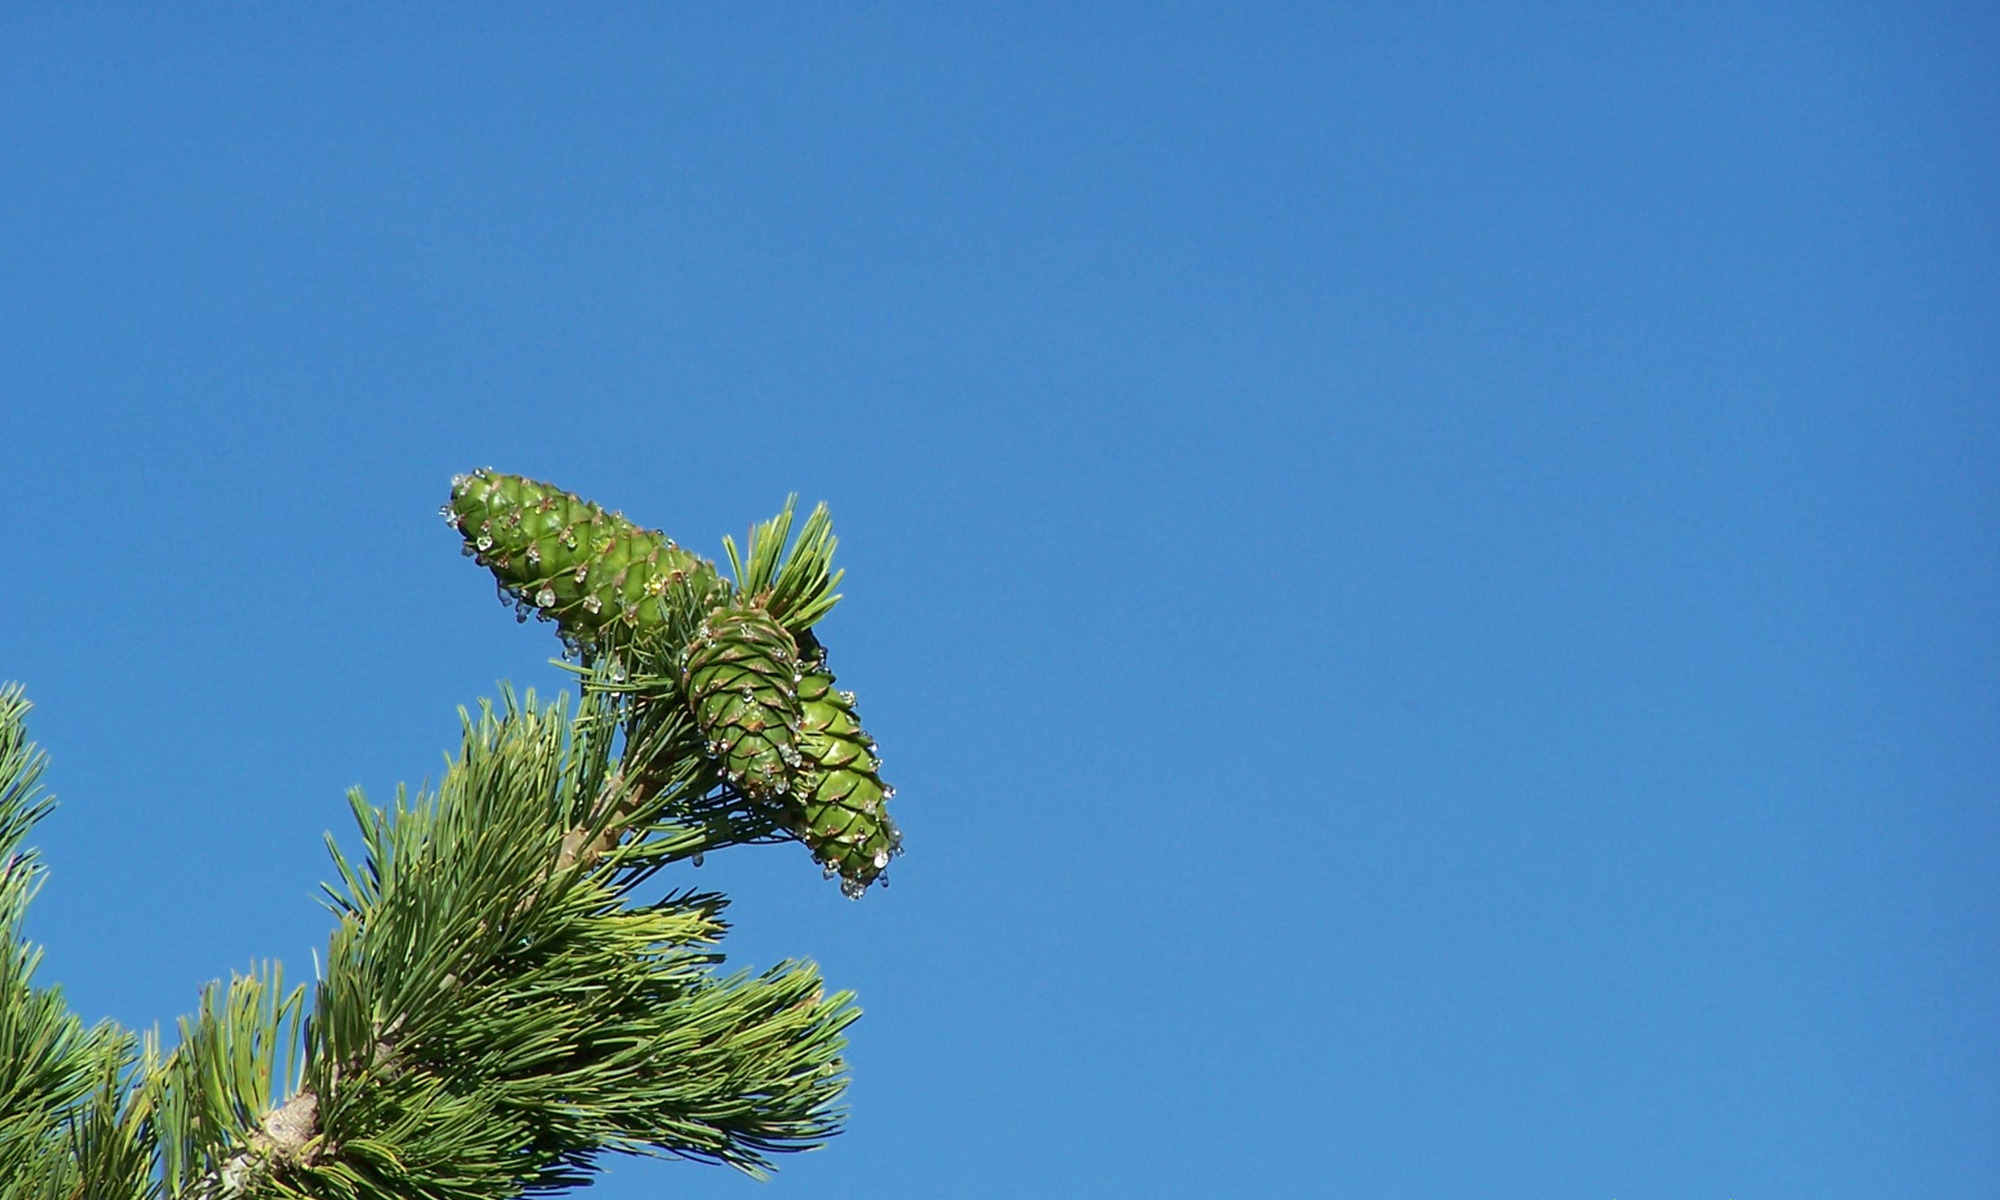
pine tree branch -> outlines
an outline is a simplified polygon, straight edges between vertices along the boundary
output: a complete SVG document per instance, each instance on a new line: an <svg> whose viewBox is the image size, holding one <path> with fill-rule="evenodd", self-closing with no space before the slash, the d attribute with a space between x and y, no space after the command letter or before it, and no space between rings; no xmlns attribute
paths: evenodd
<svg viewBox="0 0 2000 1200"><path fill-rule="evenodd" d="M860 1015L849 992L828 996L810 962L718 977L724 898L690 891L637 903L633 890L665 866L723 846L799 837L858 896L898 847L874 753L810 628L837 600L829 518L819 505L788 548L794 503L752 531L747 560L726 542L737 584L660 535L543 484L484 471L457 481L445 513L520 612L551 618L580 662L578 711L509 695L466 720L462 748L437 789L378 808L351 794L362 850L351 858L329 839L340 882L326 891L339 923L307 1010L305 988L286 988L277 965L207 988L171 1054L108 1023L86 1030L55 991L30 984L40 954L18 934L41 869L22 841L51 804L35 787L42 757L24 737L19 689L0 689L0 1200L253 1200L257 1197L500 1200L588 1183L604 1153L625 1152L726 1164L762 1176L778 1155L817 1146L841 1128L843 1029Z"/></svg>
<svg viewBox="0 0 2000 1200"><path fill-rule="evenodd" d="M46 758L25 735L25 718L30 706L18 685L0 686L0 1200L77 1195L80 1179L77 1158L57 1152L90 1114L92 1097L107 1074L115 1075L130 1049L131 1037L107 1022L89 1028L69 1008L58 988L36 988L31 980L42 958L40 949L22 940L22 919L44 876L37 854L24 843L35 824L51 810L54 801L38 785Z"/></svg>
<svg viewBox="0 0 2000 1200"><path fill-rule="evenodd" d="M345 886L331 894L340 919L309 1023L302 1087L285 1106L238 1103L272 1076L261 1056L243 1051L279 1023L269 987L225 1007L261 1020L217 1018L184 1030L182 1077L207 1081L208 1112L233 1116L233 1134L212 1140L199 1119L174 1122L193 1133L188 1158L205 1162L210 1195L509 1197L584 1183L603 1152L620 1150L725 1163L761 1174L776 1154L812 1147L839 1129L841 1031L858 1015L846 993L827 998L810 964L786 964L758 976L714 977L722 898L688 893L643 906L628 903L631 863L607 854L591 864L574 852L576 830L614 831L625 787L614 773L608 698L573 722L561 704L538 708L532 696L468 721L464 748L434 795L400 796L387 811L356 801L365 853L336 859ZM187 1082L164 1089L170 1105L195 1091Z"/></svg>

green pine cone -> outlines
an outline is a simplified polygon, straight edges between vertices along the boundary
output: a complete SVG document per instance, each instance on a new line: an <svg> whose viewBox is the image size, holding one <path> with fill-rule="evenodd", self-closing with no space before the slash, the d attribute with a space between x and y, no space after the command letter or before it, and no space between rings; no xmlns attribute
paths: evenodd
<svg viewBox="0 0 2000 1200"><path fill-rule="evenodd" d="M798 691L801 709L798 747L804 759L793 805L799 824L796 831L828 872L841 875L843 891L856 898L881 875L901 847L901 834L885 809L895 790L881 781L875 745L858 723L853 695L834 689L834 676L819 665L802 676Z"/></svg>
<svg viewBox="0 0 2000 1200"><path fill-rule="evenodd" d="M642 529L623 517L548 484L484 469L454 480L451 500L441 512L465 539L466 551L490 570L522 619L531 611L556 622L565 641L577 648L671 628L675 620L706 610L726 596L728 587L710 562L678 546L658 531Z"/></svg>
<svg viewBox="0 0 2000 1200"><path fill-rule="evenodd" d="M711 614L688 651L683 671L689 703L711 754L722 762L728 779L752 799L780 804L791 790L799 755L794 743L800 720L798 651L791 635L763 607L738 605Z"/></svg>

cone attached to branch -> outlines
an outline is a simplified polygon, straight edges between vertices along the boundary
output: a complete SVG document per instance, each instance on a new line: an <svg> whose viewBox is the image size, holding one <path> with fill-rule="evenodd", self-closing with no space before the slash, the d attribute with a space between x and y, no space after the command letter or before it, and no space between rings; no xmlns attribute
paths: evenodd
<svg viewBox="0 0 2000 1200"><path fill-rule="evenodd" d="M708 561L676 545L661 532L646 529L551 485L486 469L456 479L443 515L464 536L466 551L489 569L522 620L531 612L556 623L567 645L586 649L687 623L726 598L728 587Z"/></svg>
<svg viewBox="0 0 2000 1200"><path fill-rule="evenodd" d="M853 694L834 689L834 676L822 667L806 672L799 685L801 777L794 799L800 824L797 832L825 869L841 876L843 892L856 898L882 874L892 858L901 852L901 835L885 807L895 790L881 781L875 743L859 725Z"/></svg>
<svg viewBox="0 0 2000 1200"><path fill-rule="evenodd" d="M789 633L763 607L735 605L709 616L688 652L684 672L688 700L710 752L722 762L729 781L751 799L778 804L789 794L800 758L796 745L800 716L798 651Z"/></svg>

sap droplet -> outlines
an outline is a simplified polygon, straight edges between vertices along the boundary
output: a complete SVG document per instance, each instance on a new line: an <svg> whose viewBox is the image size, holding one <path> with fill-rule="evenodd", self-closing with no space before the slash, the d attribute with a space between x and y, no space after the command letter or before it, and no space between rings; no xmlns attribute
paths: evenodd
<svg viewBox="0 0 2000 1200"><path fill-rule="evenodd" d="M580 583L584 582L587 576L590 565L586 562L578 565L573 572L573 577L576 582Z"/></svg>
<svg viewBox="0 0 2000 1200"><path fill-rule="evenodd" d="M551 588L544 587L538 591L535 597L535 605L542 608L553 607L557 597Z"/></svg>
<svg viewBox="0 0 2000 1200"><path fill-rule="evenodd" d="M602 602L597 595L593 594L585 597L583 604L584 608L590 613L594 615L600 612L602 608Z"/></svg>
<svg viewBox="0 0 2000 1200"><path fill-rule="evenodd" d="M476 540L474 544L479 551L483 552L491 549L494 544L493 540L490 535L485 534L481 534Z"/></svg>
<svg viewBox="0 0 2000 1200"><path fill-rule="evenodd" d="M889 864L890 856L886 850L877 850L872 859L873 865L877 871L881 871Z"/></svg>
<svg viewBox="0 0 2000 1200"><path fill-rule="evenodd" d="M527 549L525 553L525 560L531 566L538 565L541 559L541 555L538 546L531 544Z"/></svg>
<svg viewBox="0 0 2000 1200"><path fill-rule="evenodd" d="M698 869L702 867L704 863L704 856L703 852L697 851L692 855L691 860L693 866Z"/></svg>

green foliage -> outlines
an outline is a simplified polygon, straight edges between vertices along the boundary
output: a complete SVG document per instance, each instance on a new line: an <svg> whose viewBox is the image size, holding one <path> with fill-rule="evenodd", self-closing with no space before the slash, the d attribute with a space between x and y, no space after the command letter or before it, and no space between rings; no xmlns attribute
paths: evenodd
<svg viewBox="0 0 2000 1200"><path fill-rule="evenodd" d="M251 1195L267 1188L272 1175L304 1151L293 1145L294 1119L311 1101L286 1109L286 1099L297 1091L303 988L284 990L281 969L271 964L255 975L233 977L226 991L214 983L204 989L196 1015L179 1020L180 1047L162 1062L149 1055L145 1092L154 1115L166 1196L207 1196L215 1183Z"/></svg>
<svg viewBox="0 0 2000 1200"><path fill-rule="evenodd" d="M32 981L42 953L20 938L26 907L41 883L42 869L24 839L53 803L37 786L45 759L25 737L23 722L28 706L18 686L0 689L0 1196L7 1200L59 1194L75 1177L48 1148L60 1144L87 1103L100 1070L115 1051L116 1039L106 1028L86 1029L55 988L36 988Z"/></svg>
<svg viewBox="0 0 2000 1200"><path fill-rule="evenodd" d="M0 1200L163 1200L284 1197L353 1200L499 1200L584 1185L607 1152L721 1163L762 1176L780 1155L820 1145L842 1127L843 1031L860 1014L848 992L828 995L813 964L787 961L760 973L721 973L724 897L682 890L648 900L638 890L662 868L725 846L798 838L857 896L899 849L873 751L810 629L834 604L830 524L819 506L787 550L793 506L752 531L747 562L728 544L735 582L659 534L541 483L483 472L456 481L446 513L519 611L550 619L576 657L577 701L511 694L464 718L461 746L434 791L399 791L386 808L350 794L360 842L351 851L328 839L337 878L325 895L337 925L314 984L289 987L276 963L206 988L170 1050L108 1024L86 1028L54 989L33 986L39 951L21 939L21 920L43 871L26 838L52 805L36 784L44 760L23 732L27 705L18 688L0 689Z"/></svg>
<svg viewBox="0 0 2000 1200"><path fill-rule="evenodd" d="M832 591L844 573L831 570L831 558L838 541L831 534L831 517L825 504L818 504L807 519L795 544L786 550L797 496L790 496L778 516L753 528L750 535L747 563L731 537L725 536L724 545L734 573L738 593L760 604L797 636L804 634L833 608L840 596Z"/></svg>
<svg viewBox="0 0 2000 1200"><path fill-rule="evenodd" d="M825 1000L813 968L791 963L760 976L713 977L722 898L690 894L634 905L609 868L564 859L564 846L605 778L604 723L573 723L561 705L538 707L531 696L468 722L462 751L435 795L399 798L387 811L352 797L364 842L359 861L335 851L343 886L329 894L340 921L314 1007L304 1086L318 1098L322 1150L307 1148L282 1177L303 1195L498 1197L585 1182L591 1160L605 1148L680 1156L763 1170L772 1152L805 1148L835 1131L841 1030L856 1015L846 994Z"/></svg>

